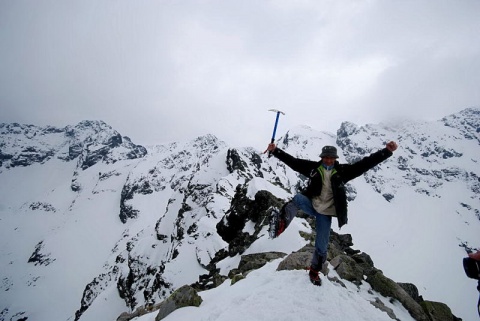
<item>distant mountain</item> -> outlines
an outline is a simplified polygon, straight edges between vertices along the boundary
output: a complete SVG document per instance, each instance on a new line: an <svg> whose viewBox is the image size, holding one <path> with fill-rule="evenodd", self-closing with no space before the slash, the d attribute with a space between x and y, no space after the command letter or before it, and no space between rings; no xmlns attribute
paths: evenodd
<svg viewBox="0 0 480 321"><path fill-rule="evenodd" d="M113 163L120 160L140 158L146 155L147 151L144 147L133 144L128 137L123 137L110 126L101 121L83 121L75 126L68 126L64 128L59 128L48 126L43 128L32 125L10 124L0 124L0 133L2 137L0 156L0 167L10 168L20 166L26 166L47 161L53 157L67 161L77 160L79 169L85 169L101 161L107 163Z"/></svg>
<svg viewBox="0 0 480 321"><path fill-rule="evenodd" d="M190 141L154 146L137 145L102 121L83 121L76 125L63 128L16 124L0 124L0 320L115 320L124 311L132 312L142 306L158 304L183 285L189 284L203 290L217 286L236 267L243 253L278 251L288 254L299 250L309 242L294 232L310 228L305 218L296 218L293 231L269 241L265 219L271 206L279 206L301 189L305 179L274 158L270 158L249 147L233 149L213 135L201 136ZM278 140L278 146L297 157L317 159L322 146L327 144L339 147L340 162L353 162L395 140L400 146L391 158L348 185L350 219L348 225L338 232L352 234L355 246L370 255L378 268L396 281L415 283L425 298L446 303L457 316L469 320L475 317L476 287L465 276L460 263L466 251L480 246L480 169L480 109L470 108L435 122L409 122L360 126L344 121L336 134L317 131L305 126L293 128Z"/></svg>

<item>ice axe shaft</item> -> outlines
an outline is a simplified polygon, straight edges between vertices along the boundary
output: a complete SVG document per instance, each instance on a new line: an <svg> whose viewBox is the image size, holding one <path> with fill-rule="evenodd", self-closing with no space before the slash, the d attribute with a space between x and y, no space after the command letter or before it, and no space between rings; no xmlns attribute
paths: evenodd
<svg viewBox="0 0 480 321"><path fill-rule="evenodd" d="M281 114L285 115L285 113L279 110L273 109L268 110L276 113L276 118L275 123L271 140L272 145L273 144L275 140L276 132L280 115ZM269 157L271 156L271 152L269 152Z"/></svg>

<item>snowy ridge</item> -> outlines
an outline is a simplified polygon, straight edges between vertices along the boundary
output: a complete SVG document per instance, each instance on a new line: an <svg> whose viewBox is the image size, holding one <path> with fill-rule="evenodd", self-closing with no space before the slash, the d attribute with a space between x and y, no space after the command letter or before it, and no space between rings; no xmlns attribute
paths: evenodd
<svg viewBox="0 0 480 321"><path fill-rule="evenodd" d="M10 124L0 124L0 133L2 137L0 156L0 171L2 167L8 168L19 166L26 166L47 161L54 157L66 161L70 161L78 158L78 169L85 169L101 161L109 163L124 159L130 159L142 157L146 154L146 149L140 146L134 145L128 137L123 137L108 125L101 121L83 121L73 127L69 126L62 128L58 128L50 126L43 128L34 125Z"/></svg>
<svg viewBox="0 0 480 321"><path fill-rule="evenodd" d="M213 135L202 136L191 141L146 147L136 145L104 123L87 121L65 128L39 127L31 125L1 124L0 159L0 265L2 272L0 287L0 320L114 320L124 311L132 311L140 306L161 302L180 286L197 282L200 275L208 274L213 262L223 276L238 265L239 256L221 256L230 246L218 233L217 224L236 211L231 203L239 194L238 186L245 189L247 198L254 200L257 191L267 190L283 201L289 198L302 186L304 179L276 160L251 148L232 149ZM359 126L345 121L335 135L303 126L292 129L278 140L278 145L296 157L316 159L323 145L336 145L339 149L341 162L352 161L382 147L389 140L396 140L400 147L393 157L373 170L349 184L350 221L340 233L351 233L356 247L372 256L375 265L396 281L415 283L426 298L447 303L456 315L467 320L474 318L477 295L474 284L464 276L461 260L466 250L480 246L479 169L480 109L470 108L435 122L412 122ZM311 289L303 272L274 272L276 265L271 263L230 288L227 282L216 289L200 292L205 302L201 307L179 310L165 319L227 319L220 309L230 299L236 303L228 320L243 317L247 313L265 313L259 309L245 310L263 296L247 293L256 287L263 293L274 290L277 296L265 298L264 305L273 304L276 300L287 301L276 316L303 314L308 318L317 312L331 320L338 320L340 311L367 320L389 320L388 315L375 308L369 301L376 300L367 287L359 289L347 282L347 290L327 281L324 287ZM280 238L269 241L266 229L253 222L245 224L243 232L256 237L243 254L269 251L294 252L307 243L297 232L307 229L303 219L297 218ZM410 320L402 306L389 306L401 320ZM270 316L252 315L252 319L273 320ZM297 299L303 289L307 301ZM150 314L139 319L154 320Z"/></svg>
<svg viewBox="0 0 480 321"><path fill-rule="evenodd" d="M391 303L386 299L372 292L368 286L364 285L358 288L351 283L346 282L346 289L336 282L324 282L321 288L313 286L309 283L305 271L275 271L279 260L269 263L259 270L249 273L247 278L233 285L227 281L217 288L200 293L203 301L199 308L189 307L177 310L163 319L164 321L183 320L231 320L236 321L247 320L327 320L331 321L338 320L392 320L386 313L381 311L373 305L381 297L391 311L400 320L414 320L398 302ZM155 314L152 314L133 319L137 321L155 321ZM331 276L335 277L336 272L331 272Z"/></svg>

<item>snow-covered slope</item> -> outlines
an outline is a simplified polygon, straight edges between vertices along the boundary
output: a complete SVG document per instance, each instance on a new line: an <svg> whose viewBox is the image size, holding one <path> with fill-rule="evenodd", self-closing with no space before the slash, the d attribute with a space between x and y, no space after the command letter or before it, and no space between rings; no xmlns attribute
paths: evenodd
<svg viewBox="0 0 480 321"><path fill-rule="evenodd" d="M368 321L379 320L391 320L388 315L375 307L372 303L376 302L380 296L372 291L368 284L364 284L359 288L352 283L346 282L346 288L335 282L324 282L321 288L313 286L308 279L305 271L275 271L279 262L277 259L256 271L250 272L245 279L231 286L228 280L220 286L211 290L200 292L203 302L199 307L189 307L177 310L163 319L164 321L185 320L195 320L199 321L214 320L236 321L251 320L323 320L327 321L346 320L363 320ZM393 303L382 297L387 306L399 320L407 321L414 320L398 301ZM155 313L133 319L137 321L155 321ZM330 275L335 278L336 272L332 271Z"/></svg>
<svg viewBox="0 0 480 321"><path fill-rule="evenodd" d="M202 136L191 141L146 147L136 145L102 122L83 122L64 128L40 128L32 125L0 124L0 303L0 320L115 320L120 314L146 304L160 302L181 285L195 283L201 275L209 273L213 261L225 274L238 263L238 256L220 256L229 246L217 232L217 224L234 211L232 203L238 195L237 185L246 189L248 198L253 199L258 190L267 190L281 199L289 199L302 186L302 178L274 158L268 158L252 148L232 149L213 135ZM381 147L389 140L399 141L400 149L385 163L349 184L350 211L349 224L340 232L353 234L355 247L371 255L375 265L396 281L415 283L425 298L447 303L456 315L467 320L474 318L477 295L473 282L465 277L461 263L466 248L480 247L479 169L480 110L471 108L432 123L415 122L359 126L345 122L336 134L320 132L306 126L294 128L279 139L278 145L295 156L316 160L323 144L336 145L340 150L341 162L352 161ZM202 293L205 303L213 309L230 296L239 303L231 309L238 314L245 313L249 301L261 298L244 295L250 286L265 292L273 290L280 299L307 286L302 272L274 272L269 264L232 288L225 285ZM327 282L323 288L308 289L308 296L316 299L298 309L293 298L282 307L307 315L324 312L332 320L336 318L333 311L314 304L319 299L333 304L351 300L351 309L339 304L338 310L360 315L365 319L377 319L364 291L356 297L354 287L342 291ZM277 239L268 240L266 230L255 231L253 223L245 225L244 232L257 238L245 253L276 250L289 253L297 250L306 243L293 228ZM201 306L197 312L206 319L209 308ZM358 300L369 304L364 315L359 313L363 306ZM266 305L276 297L265 298ZM383 313L377 320L389 318Z"/></svg>

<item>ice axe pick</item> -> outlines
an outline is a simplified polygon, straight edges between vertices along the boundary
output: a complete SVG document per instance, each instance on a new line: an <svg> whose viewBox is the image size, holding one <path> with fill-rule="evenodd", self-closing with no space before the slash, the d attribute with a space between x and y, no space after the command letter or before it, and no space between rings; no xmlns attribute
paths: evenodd
<svg viewBox="0 0 480 321"><path fill-rule="evenodd" d="M279 110L273 109L268 110L276 113L276 118L275 123L271 140L272 145L273 144L275 140L275 137L278 124L280 114L286 115L285 114L285 113ZM270 158L271 154L269 151L269 156Z"/></svg>

